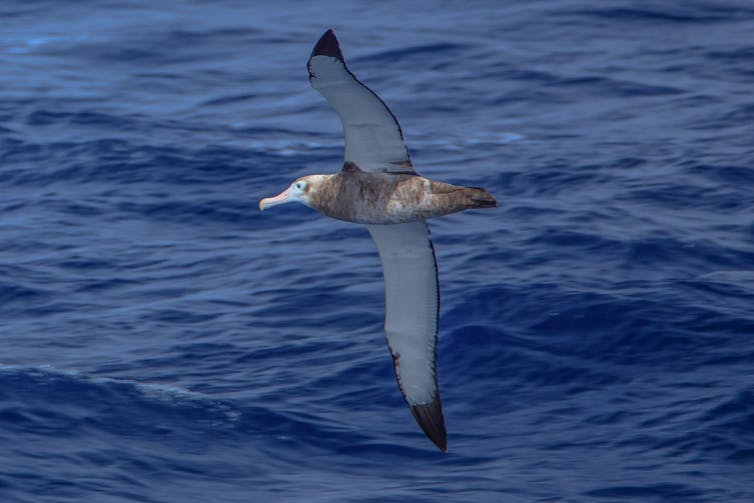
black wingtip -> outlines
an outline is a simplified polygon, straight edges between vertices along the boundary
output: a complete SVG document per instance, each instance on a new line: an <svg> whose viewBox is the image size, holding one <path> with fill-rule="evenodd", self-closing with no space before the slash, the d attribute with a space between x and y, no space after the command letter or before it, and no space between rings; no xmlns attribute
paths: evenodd
<svg viewBox="0 0 754 503"><path fill-rule="evenodd" d="M322 36L315 46L311 54L310 58L316 56L323 56L334 57L344 63L344 58L340 49L338 40L333 30L329 28Z"/></svg>
<svg viewBox="0 0 754 503"><path fill-rule="evenodd" d="M433 402L425 405L410 405L411 411L424 432L427 436L438 448L447 454L447 436L441 402L438 395Z"/></svg>

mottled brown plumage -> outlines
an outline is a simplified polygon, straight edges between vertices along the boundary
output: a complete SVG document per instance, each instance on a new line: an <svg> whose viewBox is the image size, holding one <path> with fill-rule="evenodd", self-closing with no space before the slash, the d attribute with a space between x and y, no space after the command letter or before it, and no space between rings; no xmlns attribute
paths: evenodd
<svg viewBox="0 0 754 503"><path fill-rule="evenodd" d="M496 199L483 189L458 186L425 178L414 174L399 174L361 171L355 163L348 162L338 174L312 179L303 176L302 180L309 180L306 190L309 206L332 218L363 224L389 224L402 223L435 217L473 208L497 207Z"/></svg>

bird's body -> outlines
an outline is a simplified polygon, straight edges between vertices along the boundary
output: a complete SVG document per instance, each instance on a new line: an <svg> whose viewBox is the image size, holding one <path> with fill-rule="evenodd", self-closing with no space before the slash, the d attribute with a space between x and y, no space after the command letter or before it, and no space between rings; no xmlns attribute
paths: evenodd
<svg viewBox="0 0 754 503"><path fill-rule="evenodd" d="M353 163L348 163L339 173L321 178L318 183L309 183L309 206L332 218L356 223L381 225L403 223L440 216L471 208L495 206L495 199L482 189L462 187L428 179L414 174L399 174L375 172L364 172Z"/></svg>
<svg viewBox="0 0 754 503"><path fill-rule="evenodd" d="M366 225L377 246L383 267L386 312L385 329L400 389L414 416L428 437L443 451L447 451L447 437L437 381L436 359L439 310L439 286L435 254L425 219L473 208L497 207L496 198L481 188L458 186L421 177L414 170L397 120L381 99L354 76L347 67L334 33L329 29L316 44L308 63L310 82L327 100L338 114L343 125L346 139L344 166L338 173L310 175L297 179L281 195L261 200L259 209L295 201L311 207L332 218Z"/></svg>

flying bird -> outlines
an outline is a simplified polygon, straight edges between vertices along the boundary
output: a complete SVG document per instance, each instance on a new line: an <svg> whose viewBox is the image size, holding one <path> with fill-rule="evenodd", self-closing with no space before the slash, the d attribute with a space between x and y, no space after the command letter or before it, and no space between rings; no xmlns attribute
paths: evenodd
<svg viewBox="0 0 754 503"><path fill-rule="evenodd" d="M400 390L416 420L429 439L447 453L447 436L437 378L437 342L439 323L439 289L436 259L426 219L474 208L489 208L498 206L495 197L481 188L457 186L421 177L415 172L396 117L376 94L356 78L347 66L334 32L330 29L319 39L307 63L311 85L324 96L341 120L345 137L344 165L339 173L309 175L297 179L279 195L260 200L260 209L295 201L308 206L332 218L366 225L377 247L382 264L385 290L385 330Z"/></svg>

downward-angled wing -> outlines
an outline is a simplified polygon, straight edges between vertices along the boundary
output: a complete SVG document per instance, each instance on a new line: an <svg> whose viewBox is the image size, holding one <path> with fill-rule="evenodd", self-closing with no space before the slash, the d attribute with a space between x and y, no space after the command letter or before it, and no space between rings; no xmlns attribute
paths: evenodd
<svg viewBox="0 0 754 503"><path fill-rule="evenodd" d="M367 225L368 229L377 246L383 268L386 304L385 331L393 358L399 386L413 414L427 436L443 451L447 451L447 438L437 380L436 365L439 304L439 290L436 261L426 222L416 221L408 223L391 225Z"/></svg>
<svg viewBox="0 0 754 503"><path fill-rule="evenodd" d="M402 132L396 118L380 98L353 75L346 65L336 37L332 30L328 30L321 38L314 48L307 65L312 86L323 95L339 116L343 126L345 138L345 162L353 162L366 171L406 173L413 173L411 161L403 139Z"/></svg>

